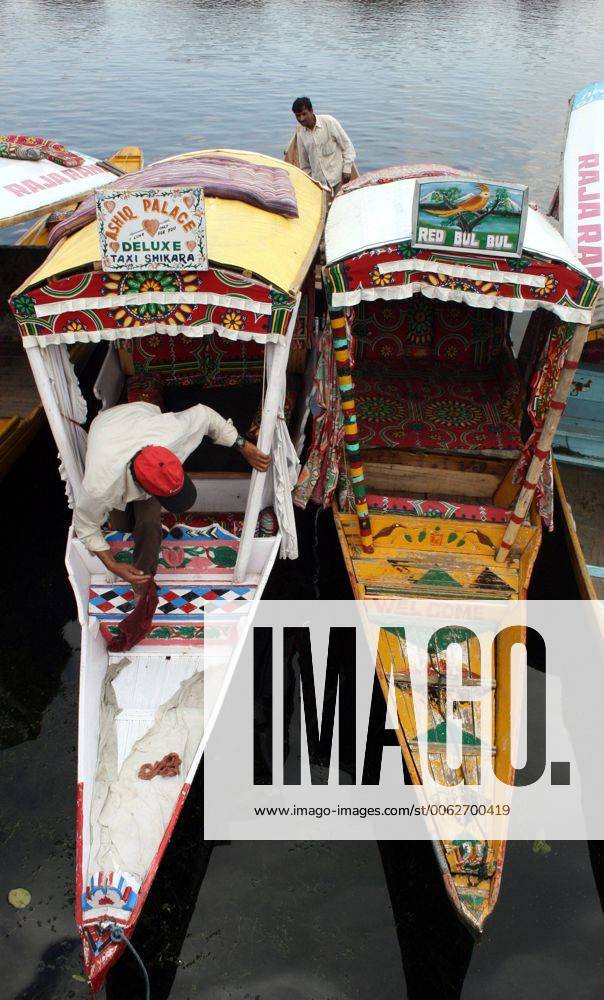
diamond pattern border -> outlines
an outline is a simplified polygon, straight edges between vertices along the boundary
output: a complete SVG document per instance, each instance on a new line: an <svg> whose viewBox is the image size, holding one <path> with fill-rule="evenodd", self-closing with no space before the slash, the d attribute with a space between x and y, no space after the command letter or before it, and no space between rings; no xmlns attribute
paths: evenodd
<svg viewBox="0 0 604 1000"><path fill-rule="evenodd" d="M223 605L252 600L257 589L253 586L236 586L220 587L208 585L184 586L177 587L164 586L158 588L158 606L154 616L155 621L168 617L172 620L202 618L204 602L211 601ZM102 621L118 621L133 610L135 603L135 594L128 584L117 584L112 586L91 586L89 590L89 614Z"/></svg>

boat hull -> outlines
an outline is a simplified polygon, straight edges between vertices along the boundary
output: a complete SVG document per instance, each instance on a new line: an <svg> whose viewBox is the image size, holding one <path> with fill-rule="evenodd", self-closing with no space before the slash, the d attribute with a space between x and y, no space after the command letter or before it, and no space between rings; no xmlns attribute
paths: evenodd
<svg viewBox="0 0 604 1000"><path fill-rule="evenodd" d="M464 520L371 513L374 553L363 552L356 515L333 509L337 532L356 600L381 600L397 598L517 600L525 597L540 544L541 529L536 516L522 526L507 563L497 563L494 558L505 530L505 523L480 523L480 527ZM480 933L498 898L505 853L505 841L470 842L462 844L444 840L432 841L448 896L462 921L474 933ZM408 662L403 641L378 647L376 671L386 701L390 693L390 677L394 677L398 722L397 735L408 772L414 784L422 784ZM509 720L511 694L508 671L499 672L497 665L510 657L510 643L497 641L492 665L494 688L494 769L497 776L513 784L510 741L496 738ZM455 772L448 774L445 749L440 752L429 746L428 762L442 784L456 784L460 776ZM468 671L480 677L480 652L468 647ZM471 785L473 761L469 755L462 780ZM479 719L473 736L480 742Z"/></svg>
<svg viewBox="0 0 604 1000"><path fill-rule="evenodd" d="M236 667L239 649L253 621L255 611L282 542L280 534L253 540L249 583L233 583L233 571L220 563L232 563L240 542L224 529L225 538L217 537L214 524L211 542L206 542L202 528L193 541L165 542L165 553L175 553L174 562L183 563L173 546L193 546L195 554L186 570L176 575L170 565L161 565L157 577L159 600L157 615L161 616L141 643L125 654L108 654L106 642L131 605L131 593L126 585L95 577L95 561L70 531L67 554L67 564L82 626L78 735L78 767L75 916L82 943L85 973L94 992L98 992L126 946L124 941L112 941L111 928L117 924L128 940L133 933L201 761L205 747ZM138 730L137 692L158 691L155 703L146 694L142 701L152 707L146 723L155 727L165 705L173 702L173 694L203 673L203 706L201 730L191 729L184 743L196 742L184 775L167 779L177 783L161 835L141 861L144 867L142 877L130 874L120 860L119 838L120 820L116 837L104 814L113 787L110 782L102 813L98 807L98 789L105 794L107 730L102 728L109 684L116 692L118 713L113 722L118 750L118 769L111 772L118 787L131 759L144 747L147 729ZM165 779L158 777L147 783L129 812L133 840L143 841L142 825L148 822L147 800L140 798L151 784ZM214 554L233 549L230 559L223 558L201 575L204 544ZM204 646L204 629L230 630L223 643L220 633L216 641ZM213 627L205 608L209 600L217 616ZM122 726L128 726L128 716L134 716L134 730L128 733ZM110 854L101 846L110 829ZM112 859L100 871L99 856ZM136 669L126 687L124 672ZM221 607L230 612L221 626ZM156 756L174 749L170 742ZM112 546L125 545L109 536ZM239 624L233 636L233 614Z"/></svg>

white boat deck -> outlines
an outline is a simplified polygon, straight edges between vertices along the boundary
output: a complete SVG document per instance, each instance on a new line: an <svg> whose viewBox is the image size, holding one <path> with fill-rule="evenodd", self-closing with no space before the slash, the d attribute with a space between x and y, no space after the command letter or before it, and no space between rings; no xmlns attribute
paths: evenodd
<svg viewBox="0 0 604 1000"><path fill-rule="evenodd" d="M170 700L177 692L182 682L203 670L203 656L195 655L147 655L126 656L130 661L112 682L119 710L115 721L117 738L118 772L134 746L153 726L157 708Z"/></svg>

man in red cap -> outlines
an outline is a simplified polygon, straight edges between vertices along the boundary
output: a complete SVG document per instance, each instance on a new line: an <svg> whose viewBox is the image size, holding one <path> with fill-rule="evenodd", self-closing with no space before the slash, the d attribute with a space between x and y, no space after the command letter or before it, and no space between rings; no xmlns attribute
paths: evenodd
<svg viewBox="0 0 604 1000"><path fill-rule="evenodd" d="M181 412L164 413L155 405L143 401L115 406L99 413L90 426L83 484L74 513L74 529L77 536L89 550L100 559L109 571L129 583L140 593L156 572L162 536L161 508L177 514L190 508L196 500L196 488L184 471L182 463L199 445L204 436L209 436L216 444L238 448L252 467L265 473L271 459L239 434L231 420L226 420L209 407L199 404ZM101 528L110 516L113 530L134 531L134 555L132 565L114 560Z"/></svg>

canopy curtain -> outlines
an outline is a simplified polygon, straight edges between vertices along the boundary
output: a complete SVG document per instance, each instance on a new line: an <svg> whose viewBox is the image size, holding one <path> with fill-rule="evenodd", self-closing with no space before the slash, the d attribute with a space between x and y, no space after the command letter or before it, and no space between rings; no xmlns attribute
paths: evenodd
<svg viewBox="0 0 604 1000"><path fill-rule="evenodd" d="M286 392L286 373L284 368L283 374L278 386L278 411L271 448L272 461L270 474L273 488L273 505L277 521L282 537L280 551L280 558L296 559L298 555L298 544L292 496L292 491L297 481L300 467L299 457L291 440L284 412ZM275 349L270 345L265 353L264 385L263 392L263 410L265 401L264 396L273 369Z"/></svg>
<svg viewBox="0 0 604 1000"><path fill-rule="evenodd" d="M530 383L531 393L528 408L533 430L524 448L513 474L514 483L519 484L523 482L540 435L549 406L565 361L568 350L574 334L574 324L557 321L552 327L536 366ZM545 459L535 491L536 508L547 528L553 530L553 512L554 506L552 458L550 449L549 456Z"/></svg>
<svg viewBox="0 0 604 1000"><path fill-rule="evenodd" d="M301 471L293 495L295 505L304 509L309 501L327 507L330 503L336 488L340 471L340 459L344 434L344 424L337 379L333 340L328 320L319 335L317 364L310 404L312 419L312 438L306 462Z"/></svg>
<svg viewBox="0 0 604 1000"><path fill-rule="evenodd" d="M297 533L293 506L292 491L297 481L300 465L297 453L291 440L282 410L277 420L272 450L273 461L272 466L275 511L282 537L280 552L281 558L296 559L298 555Z"/></svg>
<svg viewBox="0 0 604 1000"><path fill-rule="evenodd" d="M66 345L49 345L41 353L48 379L60 416L63 420L67 445L70 449L73 464L83 479L87 444L87 435L83 427L87 416L87 404L81 392ZM65 483L65 491L70 508L75 507L77 484L71 482L68 476L63 455L59 452L59 469L61 477Z"/></svg>

